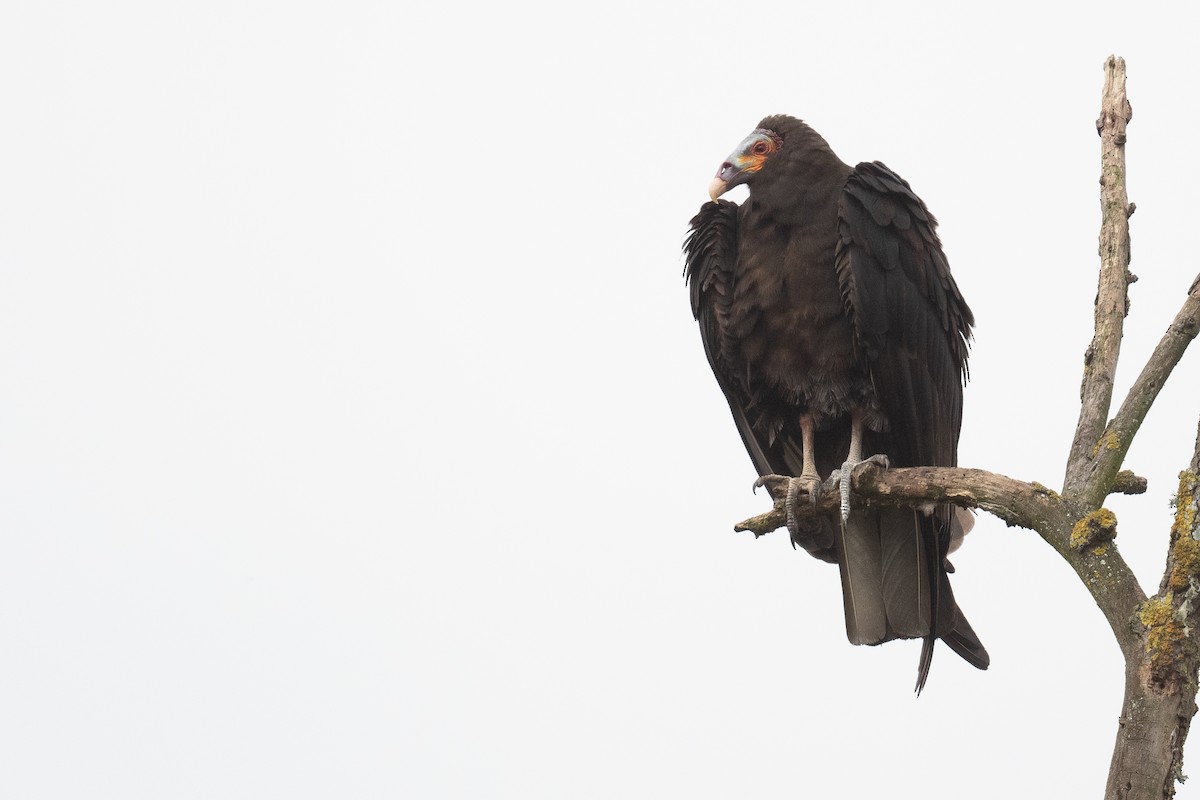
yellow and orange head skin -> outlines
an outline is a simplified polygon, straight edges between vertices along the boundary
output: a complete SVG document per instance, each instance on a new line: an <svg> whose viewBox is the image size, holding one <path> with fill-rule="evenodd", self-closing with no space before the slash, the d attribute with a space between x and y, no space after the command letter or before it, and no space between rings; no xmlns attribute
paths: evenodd
<svg viewBox="0 0 1200 800"><path fill-rule="evenodd" d="M772 131L757 129L747 137L720 167L709 188L710 198L715 200L732 187L748 181L761 169L769 157L777 151L782 143L780 137Z"/></svg>

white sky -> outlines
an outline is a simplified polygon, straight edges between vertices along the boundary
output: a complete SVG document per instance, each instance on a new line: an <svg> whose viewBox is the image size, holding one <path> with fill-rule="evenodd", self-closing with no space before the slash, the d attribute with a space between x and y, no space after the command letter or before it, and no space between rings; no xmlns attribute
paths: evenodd
<svg viewBox="0 0 1200 800"><path fill-rule="evenodd" d="M970 4L602 4L602 11L533 4L318 4L242 1L198 3L9 3L0 14L0 591L0 796L16 798L435 798L1024 797L1098 797L1103 789L1121 697L1121 661L1110 631L1075 577L1037 537L984 516L956 560L955 593L994 659L984 674L939 647L926 693L911 695L919 643L857 649L845 642L836 570L792 550L783 532L755 541L731 525L766 507L690 319L679 247L717 164L765 114L787 112L807 119L847 162L882 159L908 179L936 214L955 274L978 319L959 461L1058 487L1072 430L1097 268L1099 99L1104 58L1115 51L1130 63L1134 285L1120 397L1200 272L1192 253L1198 207L1196 18L1124 5L969 12ZM1198 417L1194 351L1170 382L1128 460L1152 485L1144 498L1115 498L1120 547L1150 591L1161 575L1175 476L1188 460Z"/></svg>

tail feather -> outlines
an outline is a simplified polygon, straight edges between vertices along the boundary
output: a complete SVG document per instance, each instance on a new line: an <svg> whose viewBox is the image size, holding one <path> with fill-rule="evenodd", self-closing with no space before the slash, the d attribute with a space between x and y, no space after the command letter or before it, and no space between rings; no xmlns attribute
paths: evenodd
<svg viewBox="0 0 1200 800"><path fill-rule="evenodd" d="M991 662L988 653L956 604L946 571L945 552L950 537L938 534L948 520L903 509L853 510L836 535L836 548L841 578L848 639L854 644L874 645L895 639L923 638L915 689L919 695L928 678L936 639L942 639L952 650L974 667L985 670Z"/></svg>
<svg viewBox="0 0 1200 800"><path fill-rule="evenodd" d="M852 644L874 645L888 640L887 616L885 612L878 519L875 512L852 511L840 528L837 538L837 557L842 585L847 637Z"/></svg>
<svg viewBox="0 0 1200 800"><path fill-rule="evenodd" d="M982 670L990 665L990 657L982 643L970 625L955 599L945 565L945 552L938 556L936 608L935 614L938 621L935 629L938 637L944 641L953 651L973 666Z"/></svg>
<svg viewBox="0 0 1200 800"><path fill-rule="evenodd" d="M931 628L931 601L922 525L916 511L896 508L877 511L882 563L882 588L890 638L915 638L927 635Z"/></svg>
<svg viewBox="0 0 1200 800"><path fill-rule="evenodd" d="M950 540L949 536L936 537L938 515L928 520L935 525L929 529L935 534L928 540L933 593L932 613L934 618L931 630L935 635L925 639L919 664L916 690L919 695L927 679L935 640L935 636L945 642L949 648L977 669L987 669L990 663L990 657L955 600L947 572L946 550Z"/></svg>

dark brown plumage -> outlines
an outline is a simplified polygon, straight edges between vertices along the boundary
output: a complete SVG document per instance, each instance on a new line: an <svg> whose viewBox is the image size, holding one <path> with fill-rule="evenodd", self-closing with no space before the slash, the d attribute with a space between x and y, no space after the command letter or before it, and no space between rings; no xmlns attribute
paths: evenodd
<svg viewBox="0 0 1200 800"><path fill-rule="evenodd" d="M759 475L803 476L809 485L865 454L885 454L892 466L956 466L971 314L952 277L935 230L937 222L906 182L878 161L850 167L804 122L787 116L766 117L721 167L711 189L713 199L694 217L685 247L692 305L711 366L731 408L736 425ZM968 514L947 505L926 512L892 509L852 510L844 523L835 517L799 521L792 529L793 542L820 559L840 564L848 636L855 644L876 644L898 638L925 638L916 688L924 686L936 637L973 665L985 670L990 659L953 599L944 558ZM741 206L718 198L729 186L747 183L751 197Z"/></svg>

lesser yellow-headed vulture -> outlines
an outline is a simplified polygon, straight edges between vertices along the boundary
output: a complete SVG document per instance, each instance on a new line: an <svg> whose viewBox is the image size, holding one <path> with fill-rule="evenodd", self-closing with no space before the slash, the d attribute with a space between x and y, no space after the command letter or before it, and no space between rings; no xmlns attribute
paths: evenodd
<svg viewBox="0 0 1200 800"><path fill-rule="evenodd" d="M711 199L693 219L685 247L691 302L707 356L758 474L793 476L792 485L810 494L819 490L822 476L848 472L865 454L882 455L893 466L956 466L972 314L954 282L936 230L936 220L908 184L880 161L847 166L809 125L784 115L766 117L721 166L710 188ZM877 644L896 639L924 638L917 679L918 692L926 681L936 638L977 668L986 669L990 658L953 598L946 554L969 526L970 514L945 504L917 510L873 507L854 508L837 515L792 519L792 541L818 558L840 565L847 635L854 644ZM738 184L747 184L750 197L740 205L717 198Z"/></svg>

